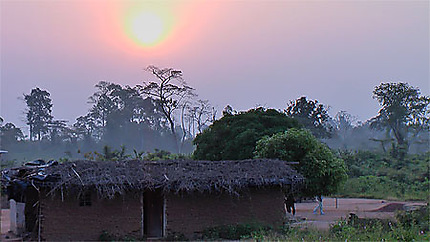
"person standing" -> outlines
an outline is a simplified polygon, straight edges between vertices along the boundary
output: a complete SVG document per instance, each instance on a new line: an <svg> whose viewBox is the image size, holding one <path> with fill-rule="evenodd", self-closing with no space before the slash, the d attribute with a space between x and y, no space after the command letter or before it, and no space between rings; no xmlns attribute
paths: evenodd
<svg viewBox="0 0 430 242"><path fill-rule="evenodd" d="M323 211L323 197L324 196L320 195L316 197L316 199L318 203L318 205L314 208L313 212L315 215L318 209L319 209L321 215L322 215L326 214Z"/></svg>
<svg viewBox="0 0 430 242"><path fill-rule="evenodd" d="M295 212L295 207L294 203L295 203L294 197L291 193L289 194L288 195L284 197L284 201L285 207L288 213L292 213L293 217L294 216L296 211Z"/></svg>

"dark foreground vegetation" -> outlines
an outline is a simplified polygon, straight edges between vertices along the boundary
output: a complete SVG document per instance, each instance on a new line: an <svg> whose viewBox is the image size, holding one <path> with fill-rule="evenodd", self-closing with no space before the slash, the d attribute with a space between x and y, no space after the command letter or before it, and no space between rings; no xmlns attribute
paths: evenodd
<svg viewBox="0 0 430 242"><path fill-rule="evenodd" d="M278 230L270 227L255 224L249 224L233 226L222 226L206 229L203 234L205 239L223 240L224 239L234 240L243 239L254 239L260 241L264 240L269 241L347 241L382 241L427 241L430 239L429 228L429 206L427 206L415 211L401 211L396 214L396 222L388 220L378 219L363 219L356 217L351 217L346 220L342 220L331 226L330 230L326 232L301 228L299 227L292 227L288 224Z"/></svg>
<svg viewBox="0 0 430 242"><path fill-rule="evenodd" d="M256 223L219 226L208 228L202 232L202 238L205 240L246 240L269 241L430 241L429 226L429 205L413 211L400 211L396 213L396 221L384 219L364 219L353 216L345 220L341 220L330 227L329 231L323 231L291 226L291 224L286 224L280 228L274 228ZM139 240L142 238L118 238L106 232L102 232L99 239L103 241L121 240L132 241ZM170 241L183 241L188 239L181 234L170 234L166 239Z"/></svg>

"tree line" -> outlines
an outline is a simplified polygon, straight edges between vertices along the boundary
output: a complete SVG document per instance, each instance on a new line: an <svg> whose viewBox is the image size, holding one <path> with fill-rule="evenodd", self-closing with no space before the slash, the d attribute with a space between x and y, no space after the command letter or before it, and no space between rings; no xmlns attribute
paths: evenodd
<svg viewBox="0 0 430 242"><path fill-rule="evenodd" d="M216 109L206 100L199 99L194 89L186 84L181 71L170 68L160 68L153 66L148 66L145 70L149 72L154 76L155 80L131 87L105 81L101 81L95 85L96 91L87 99L91 106L86 114L78 117L73 124L68 125L66 120L55 119L52 114L53 102L48 91L36 87L28 94L24 94L24 100L27 106L25 113L29 132L28 141L35 143L49 143L53 144L66 143L82 147L89 151L105 145L116 147L122 145L139 150L165 149L177 153L190 153L192 148L191 143L192 138L210 124L216 118ZM18 127L11 123L7 123L1 126L1 146L7 148L19 142L24 142L26 137Z"/></svg>
<svg viewBox="0 0 430 242"><path fill-rule="evenodd" d="M91 107L85 115L79 116L72 125L65 120L55 119L52 114L53 102L48 91L36 87L28 94L24 94L24 100L27 106L25 113L29 132L28 141L21 130L12 123L4 123L2 118L0 130L1 144L2 149L11 149L24 142L55 145L63 144L69 152L93 151L107 145L114 147L124 146L140 151L151 151L155 149L167 150L176 153L192 153L193 149L192 140L206 129L223 120L247 112L238 112L228 105L224 110L221 119L216 120L217 111L208 100L199 99L194 89L185 83L182 71L171 68L159 68L155 66L148 66L145 70L153 75L154 80L131 87L105 81L101 81L95 85L96 90L88 99ZM382 106L375 118L362 122L344 110L331 117L328 112L328 106L303 96L289 102L284 110L272 110L292 119L282 125L296 126L290 123L295 122L332 148L341 149L353 149L382 150L386 152L396 152L401 157L413 147L414 152L428 150L429 118L429 97L421 95L420 90L406 83L382 83L373 89L373 96ZM244 120L244 127L249 133L234 139L255 140L255 134L248 130L259 129L252 126L254 121ZM255 123L264 122L269 121L257 118ZM216 140L228 144L227 136L223 136L224 141ZM267 127L261 132L267 134ZM245 152L245 148L240 152Z"/></svg>

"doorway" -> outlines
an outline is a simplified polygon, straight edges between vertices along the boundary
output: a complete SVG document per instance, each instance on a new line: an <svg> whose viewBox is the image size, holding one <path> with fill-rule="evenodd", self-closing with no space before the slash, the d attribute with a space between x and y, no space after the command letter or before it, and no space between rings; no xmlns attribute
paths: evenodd
<svg viewBox="0 0 430 242"><path fill-rule="evenodd" d="M164 233L164 198L160 190L154 191L145 191L143 197L144 195L144 234L148 237L163 237Z"/></svg>

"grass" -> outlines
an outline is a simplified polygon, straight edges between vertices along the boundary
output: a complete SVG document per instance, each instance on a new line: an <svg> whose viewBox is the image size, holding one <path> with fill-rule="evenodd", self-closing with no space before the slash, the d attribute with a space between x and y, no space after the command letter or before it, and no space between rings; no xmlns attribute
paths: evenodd
<svg viewBox="0 0 430 242"><path fill-rule="evenodd" d="M221 226L205 229L204 236L204 240L237 240L241 239L261 241L430 241L429 226L429 206L414 211L403 211L396 214L397 223L384 219L372 219L353 217L347 220L341 220L330 227L329 231L325 231L296 227L292 227L288 224L279 229L273 229L269 227L256 224L249 224Z"/></svg>
<svg viewBox="0 0 430 242"><path fill-rule="evenodd" d="M388 154L384 154L360 151L358 152L344 152L339 154L344 160L348 168L348 179L343 186L341 186L336 195L339 197L358 197L382 199L401 200L414 200L429 201L430 173L430 153L412 155L408 155L403 159L395 158Z"/></svg>

